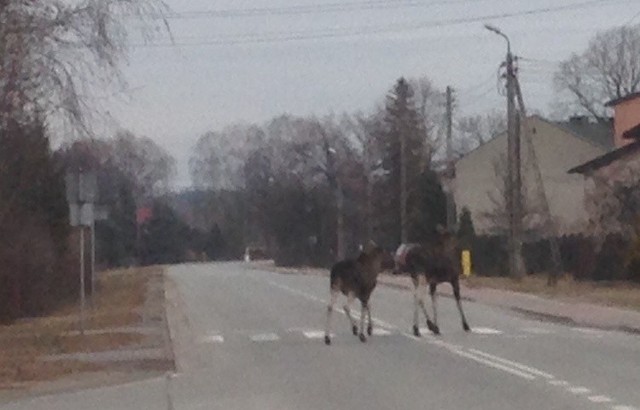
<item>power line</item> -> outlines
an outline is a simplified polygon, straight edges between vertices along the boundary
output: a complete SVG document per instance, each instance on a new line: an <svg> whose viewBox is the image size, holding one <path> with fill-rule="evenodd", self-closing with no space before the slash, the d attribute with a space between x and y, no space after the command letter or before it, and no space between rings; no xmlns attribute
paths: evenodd
<svg viewBox="0 0 640 410"><path fill-rule="evenodd" d="M383 27L368 26L357 28L338 29L319 31L258 33L236 36L221 37L193 42L179 42L161 44L157 43L141 44L133 45L137 47L179 47L202 46L214 46L250 44L281 42L350 37L374 34L381 34L398 33L430 28L442 27L481 22L493 19L504 19L557 12L562 11L573 10L606 4L610 4L616 0L589 0L562 6L547 7L515 12L490 14L482 16L456 18L443 20L399 25L390 25ZM620 2L627 2L630 0L623 0Z"/></svg>
<svg viewBox="0 0 640 410"><path fill-rule="evenodd" d="M263 16L290 15L294 15L328 13L363 10L381 10L411 8L468 3L466 4L483 2L489 0L442 0L429 2L400 0L391 1L387 0L385 1L379 0L377 1L362 1L318 4L312 5L301 5L280 7L262 8L234 9L208 10L196 10L171 13L164 17L170 19L188 19L211 18L233 18ZM161 17L155 15L151 17Z"/></svg>
<svg viewBox="0 0 640 410"><path fill-rule="evenodd" d="M640 17L640 11L637 13L623 25L627 26L630 25L634 22L636 18Z"/></svg>

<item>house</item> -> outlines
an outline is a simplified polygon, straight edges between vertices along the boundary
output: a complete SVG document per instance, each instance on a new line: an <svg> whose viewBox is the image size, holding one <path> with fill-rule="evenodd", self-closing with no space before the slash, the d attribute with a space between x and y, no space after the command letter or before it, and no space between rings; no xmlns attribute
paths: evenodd
<svg viewBox="0 0 640 410"><path fill-rule="evenodd" d="M607 153L591 159L569 170L569 174L583 175L585 180L585 207L588 213L590 233L601 237L608 233L630 233L629 230L634 228L632 220L625 221L621 213L625 211L623 201L620 196L624 187L636 187L640 179L640 93L634 93L624 97L611 101L606 105L614 109L614 135L615 149ZM626 203L626 207L636 207L637 204Z"/></svg>
<svg viewBox="0 0 640 410"><path fill-rule="evenodd" d="M523 224L525 231L534 234L544 221L540 198L536 191L536 175L532 166L533 157L524 138L525 132L529 132L541 174L543 188L548 200L551 213L561 234L583 233L588 219L584 204L585 180L579 175L566 173L570 169L591 159L605 154L613 148L613 123L594 123L585 117L574 117L564 122L554 122L539 116L530 116L521 126L521 147L524 217ZM457 210L466 207L470 210L476 231L482 234L500 233L506 230L507 218L504 196L506 171L507 133L503 132L488 142L467 154L456 162L453 190Z"/></svg>

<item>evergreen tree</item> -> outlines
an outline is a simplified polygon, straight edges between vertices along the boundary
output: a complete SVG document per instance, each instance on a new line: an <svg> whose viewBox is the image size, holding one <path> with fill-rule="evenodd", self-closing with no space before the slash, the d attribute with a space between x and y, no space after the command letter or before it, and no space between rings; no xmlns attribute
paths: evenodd
<svg viewBox="0 0 640 410"><path fill-rule="evenodd" d="M470 249L476 236L475 230L471 216L470 210L466 207L464 207L460 215L458 232L457 235L461 246L467 249Z"/></svg>
<svg viewBox="0 0 640 410"><path fill-rule="evenodd" d="M405 205L407 217L406 225L409 226L416 221L411 221L410 215L417 215L417 210L408 208L419 203L418 194L419 178L423 167L425 156L425 135L414 100L414 92L411 86L404 78L400 78L387 97L384 119L384 132L382 136L383 160L383 168L386 173L382 186L382 191L379 203L382 217L381 228L396 244L400 243L402 235L402 222L401 218L402 210L401 178L402 174L402 142L404 139L407 200Z"/></svg>

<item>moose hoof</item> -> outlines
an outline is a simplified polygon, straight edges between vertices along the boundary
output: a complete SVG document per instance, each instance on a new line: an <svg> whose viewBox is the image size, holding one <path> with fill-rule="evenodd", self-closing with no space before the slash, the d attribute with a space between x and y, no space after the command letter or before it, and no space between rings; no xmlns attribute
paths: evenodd
<svg viewBox="0 0 640 410"><path fill-rule="evenodd" d="M366 336L362 333L360 333L359 336L360 341L364 343L365 341L366 343Z"/></svg>
<svg viewBox="0 0 640 410"><path fill-rule="evenodd" d="M463 326L464 331L468 332L472 330L470 329L469 325L465 322L464 321Z"/></svg>
<svg viewBox="0 0 640 410"><path fill-rule="evenodd" d="M436 335L439 335L440 333L438 326L431 321L429 320L427 323L428 329Z"/></svg>
<svg viewBox="0 0 640 410"><path fill-rule="evenodd" d="M358 336L358 330L357 326L353 325L355 326L352 326L352 332L354 336Z"/></svg>
<svg viewBox="0 0 640 410"><path fill-rule="evenodd" d="M414 336L419 337L421 336L420 331L418 327L419 326L414 325L413 328L413 332Z"/></svg>
<svg viewBox="0 0 640 410"><path fill-rule="evenodd" d="M329 336L325 336L324 341L326 345L331 345L331 340Z"/></svg>
<svg viewBox="0 0 640 410"><path fill-rule="evenodd" d="M370 337L372 335L373 331L373 329L371 325L370 324L367 328L367 333Z"/></svg>

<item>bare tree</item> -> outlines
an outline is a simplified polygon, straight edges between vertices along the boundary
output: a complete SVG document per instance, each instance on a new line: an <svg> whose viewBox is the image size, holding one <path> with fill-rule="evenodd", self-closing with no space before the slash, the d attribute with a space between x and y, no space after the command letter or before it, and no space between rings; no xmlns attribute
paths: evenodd
<svg viewBox="0 0 640 410"><path fill-rule="evenodd" d="M122 131L116 135L113 139L108 141L111 148L111 154L110 159L117 168L134 184L137 200L149 199L154 196L160 195L167 192L172 179L175 175L176 169L175 159L162 148L149 138L136 136L130 132Z"/></svg>
<svg viewBox="0 0 640 410"><path fill-rule="evenodd" d="M425 149L422 167L422 169L431 169L433 158L442 146L445 127L445 114L443 93L437 89L427 77L421 77L409 81L414 91L415 106L421 121Z"/></svg>
<svg viewBox="0 0 640 410"><path fill-rule="evenodd" d="M127 24L134 18L143 21L141 33L146 39L162 26L168 28L162 17L167 8L161 0L53 0L41 1L19 0L2 0L0 4L0 120L4 123L7 118L33 117L36 113L50 120L54 118L72 126L73 130L86 134L90 133L90 115L94 113L90 97L97 90L107 87L114 83L125 85L118 68L126 54L129 30Z"/></svg>
<svg viewBox="0 0 640 410"><path fill-rule="evenodd" d="M260 141L264 139L264 133L258 126L245 124L238 124L228 127L218 132L207 132L199 138L194 147L189 164L192 180L195 186L202 188L223 189L237 189L242 187L243 181L243 166L253 148L258 145L263 146Z"/></svg>
<svg viewBox="0 0 640 410"><path fill-rule="evenodd" d="M492 111L482 115L474 115L459 118L456 125L455 154L460 157L489 141L500 133L506 131L506 118L503 112L496 111Z"/></svg>
<svg viewBox="0 0 640 410"><path fill-rule="evenodd" d="M607 114L604 104L609 100L622 97L630 93L639 91L640 81L640 26L621 26L597 34L590 42L586 50L580 54L574 54L568 59L561 63L558 71L555 76L556 89L563 95L568 97L566 101L572 109L579 110L601 121L606 120Z"/></svg>

